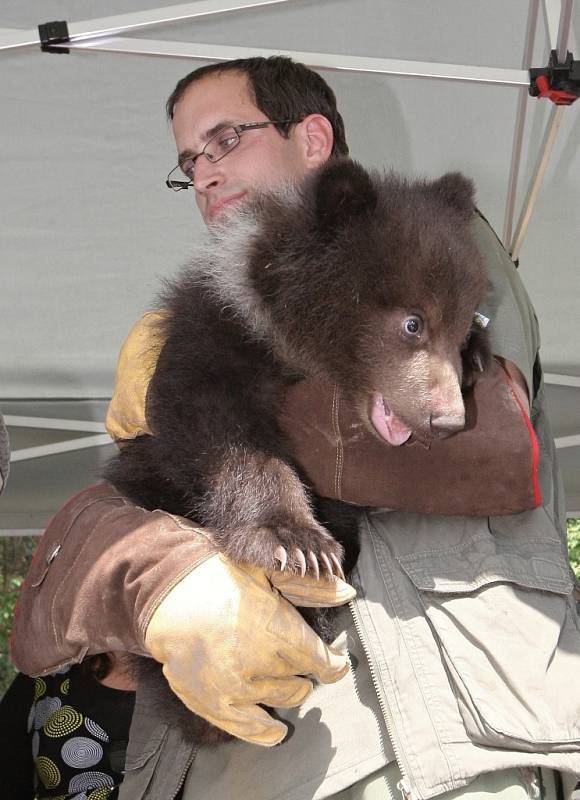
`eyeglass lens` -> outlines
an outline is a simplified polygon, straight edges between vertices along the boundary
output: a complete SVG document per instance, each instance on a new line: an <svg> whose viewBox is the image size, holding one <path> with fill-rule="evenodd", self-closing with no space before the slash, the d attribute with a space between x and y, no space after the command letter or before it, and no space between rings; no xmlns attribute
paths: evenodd
<svg viewBox="0 0 580 800"><path fill-rule="evenodd" d="M218 161L234 148L240 141L239 136L233 127L229 127L220 131L208 141L201 152L197 157L204 155L209 161L213 163ZM192 180L195 172L195 159L190 158L183 161L179 166L181 171L188 179Z"/></svg>

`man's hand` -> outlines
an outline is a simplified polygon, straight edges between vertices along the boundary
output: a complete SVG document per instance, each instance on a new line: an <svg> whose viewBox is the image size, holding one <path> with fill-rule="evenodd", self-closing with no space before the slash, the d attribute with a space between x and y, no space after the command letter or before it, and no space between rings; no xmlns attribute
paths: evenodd
<svg viewBox="0 0 580 800"><path fill-rule="evenodd" d="M288 730L283 723L272 718L259 704L275 707L293 707L301 704L312 691L312 681L303 676L309 675L324 683L337 682L348 670L348 661L325 645L280 592L285 593L295 604L315 606L337 606L352 600L355 590L342 581L322 581L277 573L269 579L261 570L236 565L218 553L194 569L165 597L152 616L145 635L145 643L154 658L162 663L165 676L173 691L190 709L216 726L243 740L266 746L278 745Z"/></svg>

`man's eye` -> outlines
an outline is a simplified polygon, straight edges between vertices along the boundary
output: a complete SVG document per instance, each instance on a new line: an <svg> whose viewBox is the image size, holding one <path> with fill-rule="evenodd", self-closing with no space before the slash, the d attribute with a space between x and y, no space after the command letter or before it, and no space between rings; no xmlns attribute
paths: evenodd
<svg viewBox="0 0 580 800"><path fill-rule="evenodd" d="M188 160L183 162L180 166L181 170L185 176L191 180L193 179L194 169L194 160Z"/></svg>
<svg viewBox="0 0 580 800"><path fill-rule="evenodd" d="M227 149L232 147L236 142L238 138L234 135L226 135L219 139L218 144L219 148L225 148Z"/></svg>

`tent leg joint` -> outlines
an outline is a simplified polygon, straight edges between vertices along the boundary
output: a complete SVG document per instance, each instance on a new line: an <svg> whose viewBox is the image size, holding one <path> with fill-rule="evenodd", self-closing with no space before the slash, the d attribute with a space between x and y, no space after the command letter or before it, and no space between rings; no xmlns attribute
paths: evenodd
<svg viewBox="0 0 580 800"><path fill-rule="evenodd" d="M568 51L563 62L559 61L557 51L552 49L548 66L542 69L530 69L530 81L529 94L534 97L546 98L558 105L570 105L580 97L580 60L574 60L572 53Z"/></svg>

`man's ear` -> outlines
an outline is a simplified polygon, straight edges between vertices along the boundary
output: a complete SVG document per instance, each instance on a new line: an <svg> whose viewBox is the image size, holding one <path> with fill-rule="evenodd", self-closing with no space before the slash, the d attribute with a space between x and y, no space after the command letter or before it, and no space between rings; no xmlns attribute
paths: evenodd
<svg viewBox="0 0 580 800"><path fill-rule="evenodd" d="M330 160L320 171L315 178L314 188L316 215L320 226L329 231L357 216L370 212L377 206L377 193L369 173L358 163L346 158Z"/></svg>
<svg viewBox="0 0 580 800"><path fill-rule="evenodd" d="M320 114L311 114L304 118L299 125L301 138L304 150L304 154L307 169L316 169L322 166L329 158L332 151L334 140L334 135L331 123L326 117Z"/></svg>

